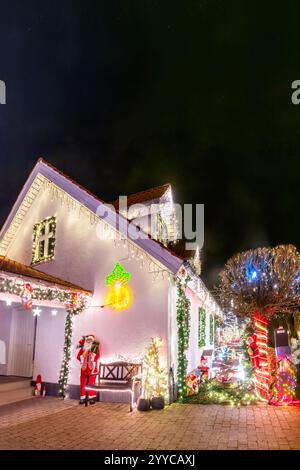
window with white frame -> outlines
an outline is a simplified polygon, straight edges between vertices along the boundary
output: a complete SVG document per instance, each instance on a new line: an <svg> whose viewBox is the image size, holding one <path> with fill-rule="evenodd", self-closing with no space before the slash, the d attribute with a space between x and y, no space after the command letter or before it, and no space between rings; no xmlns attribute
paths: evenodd
<svg viewBox="0 0 300 470"><path fill-rule="evenodd" d="M55 251L56 229L56 216L51 216L34 225L33 234L32 264L34 264L45 261L48 261L54 258Z"/></svg>

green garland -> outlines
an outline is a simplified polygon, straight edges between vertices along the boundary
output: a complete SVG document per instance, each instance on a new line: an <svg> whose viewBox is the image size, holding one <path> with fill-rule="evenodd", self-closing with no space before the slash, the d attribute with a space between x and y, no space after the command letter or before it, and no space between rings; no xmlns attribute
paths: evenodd
<svg viewBox="0 0 300 470"><path fill-rule="evenodd" d="M66 323L65 321L64 348L64 352L63 359L60 372L59 381L58 380L59 386L59 394L65 398L65 396L68 384L68 379L70 370L71 350L72 341L73 327L73 318L74 314L73 314L72 310L67 310Z"/></svg>
<svg viewBox="0 0 300 470"><path fill-rule="evenodd" d="M204 347L206 343L206 312L204 308L202 307L201 306L198 310L198 315L199 319L198 324L198 344L199 348Z"/></svg>
<svg viewBox="0 0 300 470"><path fill-rule="evenodd" d="M59 394L64 398L65 398L68 385L69 374L70 370L71 352L72 341L73 331L73 319L75 315L77 315L83 311L86 305L85 304L78 307L68 308L67 310L67 314L65 323L64 342L63 359L60 372L58 384L59 384Z"/></svg>
<svg viewBox="0 0 300 470"><path fill-rule="evenodd" d="M214 319L213 315L210 314L210 321L209 325L210 329L210 345L214 345L214 332L215 334L214 327Z"/></svg>
<svg viewBox="0 0 300 470"><path fill-rule="evenodd" d="M32 300L45 301L52 301L56 300L65 305L72 302L73 296L73 292L68 291L60 290L56 288L38 288L34 287L32 290ZM25 285L25 281L24 283L17 282L16 280L8 278L0 278L0 293L7 293L19 296L21 296ZM80 296L80 301L75 309L73 309L74 313L81 313L84 309L86 305L86 299L84 296Z"/></svg>
<svg viewBox="0 0 300 470"><path fill-rule="evenodd" d="M188 277L183 284L181 281L178 282L177 291L178 296L177 301L177 316L178 338L178 366L177 370L178 390L178 398L180 402L184 402L186 400L187 392L186 380L187 372L187 367L188 363L186 355L186 350L187 352L189 342L190 326L190 302L187 298L185 294L185 289Z"/></svg>

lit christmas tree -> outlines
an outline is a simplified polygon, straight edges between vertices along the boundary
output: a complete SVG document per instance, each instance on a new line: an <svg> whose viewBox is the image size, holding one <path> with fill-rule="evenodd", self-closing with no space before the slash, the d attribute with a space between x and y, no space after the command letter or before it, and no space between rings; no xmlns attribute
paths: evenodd
<svg viewBox="0 0 300 470"><path fill-rule="evenodd" d="M162 343L161 339L156 337L152 339L149 347L147 348L143 363L143 397L149 399L154 397L158 397L165 396L167 390L167 386L166 373L165 369L160 366L159 355L160 348Z"/></svg>
<svg viewBox="0 0 300 470"><path fill-rule="evenodd" d="M272 396L270 402L277 405L287 404L291 403L295 401L297 382L296 371L294 366L289 359L281 359L277 364L276 372L273 374L274 380L271 386Z"/></svg>

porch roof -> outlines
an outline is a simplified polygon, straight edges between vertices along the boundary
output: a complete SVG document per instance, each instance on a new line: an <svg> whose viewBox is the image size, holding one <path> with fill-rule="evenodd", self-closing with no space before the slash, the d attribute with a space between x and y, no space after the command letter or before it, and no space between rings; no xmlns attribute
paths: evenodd
<svg viewBox="0 0 300 470"><path fill-rule="evenodd" d="M36 269L16 261L4 256L0 256L0 271L21 276L32 278L41 281L56 285L65 289L71 290L76 292L80 292L86 295L91 295L92 291L83 288L67 281L61 279L57 277L47 274Z"/></svg>

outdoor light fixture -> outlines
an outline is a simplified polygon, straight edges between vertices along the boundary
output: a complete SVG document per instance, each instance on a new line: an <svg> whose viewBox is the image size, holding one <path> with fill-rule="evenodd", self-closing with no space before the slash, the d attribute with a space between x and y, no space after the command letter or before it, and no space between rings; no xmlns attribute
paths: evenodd
<svg viewBox="0 0 300 470"><path fill-rule="evenodd" d="M42 311L39 307L35 307L33 310L33 316L36 317L36 316L40 316L40 314Z"/></svg>

